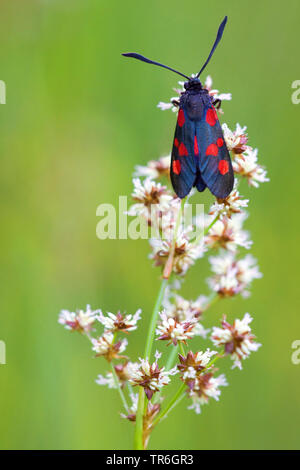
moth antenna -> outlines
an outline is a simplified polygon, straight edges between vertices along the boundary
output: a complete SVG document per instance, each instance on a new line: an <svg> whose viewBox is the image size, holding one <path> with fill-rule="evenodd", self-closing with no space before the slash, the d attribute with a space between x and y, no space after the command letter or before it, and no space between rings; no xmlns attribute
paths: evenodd
<svg viewBox="0 0 300 470"><path fill-rule="evenodd" d="M222 37L225 26L227 22L227 16L225 16L225 17L220 25L218 30L216 39L211 50L209 55L206 61L197 75L197 79L198 78L209 62L216 48Z"/></svg>
<svg viewBox="0 0 300 470"><path fill-rule="evenodd" d="M135 53L123 53L122 55L126 57L131 57L142 61L147 63L162 67L172 71L184 77L189 80L191 78L172 68L157 62L151 60L139 54Z"/></svg>

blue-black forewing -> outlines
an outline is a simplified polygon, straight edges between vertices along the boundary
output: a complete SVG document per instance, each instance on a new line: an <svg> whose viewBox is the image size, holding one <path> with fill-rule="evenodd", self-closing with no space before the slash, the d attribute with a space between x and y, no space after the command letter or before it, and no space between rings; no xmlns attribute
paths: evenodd
<svg viewBox="0 0 300 470"><path fill-rule="evenodd" d="M190 120L184 107L180 107L178 114L177 122L173 144L171 160L171 168L170 170L171 180L174 190L178 197L183 198L188 194L196 183L196 178L198 170L198 164L195 157L194 147L196 127L195 126L195 122Z"/></svg>
<svg viewBox="0 0 300 470"><path fill-rule="evenodd" d="M201 120L196 122L196 137L200 155L199 162L199 168L203 182L207 185L212 194L221 199L225 198L229 195L233 188L234 180L234 175L230 157L224 138L222 130L215 108L211 105L204 110Z"/></svg>

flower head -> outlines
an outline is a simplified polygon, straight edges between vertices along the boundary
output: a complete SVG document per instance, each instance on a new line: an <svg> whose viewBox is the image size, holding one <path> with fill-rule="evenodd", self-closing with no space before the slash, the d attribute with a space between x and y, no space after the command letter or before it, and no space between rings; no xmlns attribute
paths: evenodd
<svg viewBox="0 0 300 470"><path fill-rule="evenodd" d="M156 357L156 361L152 364L146 359L139 359L140 362L132 364L130 371L130 377L129 381L135 385L139 385L143 387L147 396L150 401L154 393L160 390L166 385L170 382L170 375L173 375L177 373L176 367L166 372L165 367L159 368L158 365L158 359L160 356L157 352Z"/></svg>
<svg viewBox="0 0 300 470"><path fill-rule="evenodd" d="M167 317L175 320L175 322L180 324L189 323L193 325L192 331L193 336L201 336L205 338L210 329L205 329L199 320L208 303L208 298L203 295L199 296L196 300L185 300L182 296L178 295L173 295L171 300L171 292L163 301L163 305L165 309L164 312Z"/></svg>
<svg viewBox="0 0 300 470"><path fill-rule="evenodd" d="M248 141L248 136L246 132L247 126L242 127L238 124L236 124L236 130L231 131L225 122L222 126L223 133L228 150L231 151L235 154L240 154L247 150L250 147L247 145Z"/></svg>
<svg viewBox="0 0 300 470"><path fill-rule="evenodd" d="M129 314L129 315L122 314L120 311L116 314L108 312L108 316L106 318L103 314L101 310L96 318L100 323L104 325L105 329L110 331L115 332L119 331L128 332L133 331L137 329L137 323L140 318L141 313L141 309L138 309L134 315Z"/></svg>
<svg viewBox="0 0 300 470"><path fill-rule="evenodd" d="M181 276L185 275L189 267L193 265L195 261L203 256L204 250L202 244L196 244L190 242L186 232L179 232L176 238L175 243L173 263L173 272ZM155 266L164 266L168 259L173 246L173 240L151 239L150 242L153 251L150 257L155 260Z"/></svg>
<svg viewBox="0 0 300 470"><path fill-rule="evenodd" d="M193 330L196 324L197 320L195 317L193 321L187 322L179 322L175 319L167 316L165 312L161 312L160 315L161 322L157 325L156 333L159 337L156 339L161 340L168 340L170 345L172 343L176 346L180 341L186 344L186 341L194 336Z"/></svg>
<svg viewBox="0 0 300 470"><path fill-rule="evenodd" d="M112 373L110 372L109 372L105 375L107 376L104 376L100 374L98 375L96 380L95 382L99 385L108 386L109 389L113 389L118 387L117 386Z"/></svg>
<svg viewBox="0 0 300 470"><path fill-rule="evenodd" d="M232 162L234 172L244 177L248 180L248 184L257 188L260 183L267 182L269 181L266 170L257 162L257 156L258 150L254 149L248 148L245 152L237 156Z"/></svg>
<svg viewBox="0 0 300 470"><path fill-rule="evenodd" d="M242 230L243 222L247 218L247 214L244 212L240 214L236 214L230 218L223 216L218 220L215 223L209 230L205 240L206 246L212 248L216 248L220 247L232 251L236 251L238 245L239 246L249 249L252 245L252 241L249 238L248 232Z"/></svg>
<svg viewBox="0 0 300 470"><path fill-rule="evenodd" d="M251 333L251 329L249 325L252 321L252 317L247 312L242 320L236 319L232 325L226 321L226 316L224 316L222 323L222 328L214 327L211 338L215 346L224 346L224 352L230 355L234 362L232 368L237 367L242 370L242 359L246 359L250 355L251 351L256 351L262 345L254 342L255 336Z"/></svg>
<svg viewBox="0 0 300 470"><path fill-rule="evenodd" d="M148 177L143 182L138 178L133 179L134 188L134 192L132 194L133 200L136 201L136 204L132 205L128 211L128 215L135 216L140 215L144 217L148 220L151 219L151 215L166 211L169 209L170 203L174 198L167 190L167 188L159 183L155 182Z"/></svg>
<svg viewBox="0 0 300 470"><path fill-rule="evenodd" d="M217 198L215 203L211 206L210 210L209 215L213 215L214 217L218 215L225 215L229 218L233 214L241 213L243 208L249 207L248 206L249 199L244 199L240 196L239 192L235 187L231 193L226 198L222 199Z"/></svg>
<svg viewBox="0 0 300 470"><path fill-rule="evenodd" d="M262 276L256 263L256 259L250 254L241 259L237 260L234 253L230 252L225 252L218 256L209 258L214 276L208 279L209 286L222 297L229 297L240 293L245 297L249 296L248 288L253 280L256 279L263 277Z"/></svg>
<svg viewBox="0 0 300 470"><path fill-rule="evenodd" d="M202 373L202 371L208 367L212 356L216 354L216 351L211 351L208 349L204 352L201 351L194 354L192 351L189 351L185 358L183 355L179 354L180 363L177 367L180 372L181 376L181 380L186 383L191 391L195 385L195 381L198 376Z"/></svg>
<svg viewBox="0 0 300 470"><path fill-rule="evenodd" d="M171 155L166 156L162 157L157 160L152 160L148 162L146 166L142 166L138 165L135 167L135 171L134 176L137 177L148 177L152 179L157 179L163 176L169 176L170 171Z"/></svg>
<svg viewBox="0 0 300 470"><path fill-rule="evenodd" d="M143 434L145 447L148 441L152 428L154 419L158 414L160 412L161 406L158 402L154 404L149 401L148 402L144 416L143 423ZM121 413L121 417L130 420L128 421L136 422L136 416L138 405L138 394L130 393L131 404L127 415Z"/></svg>
<svg viewBox="0 0 300 470"><path fill-rule="evenodd" d="M114 335L111 331L107 331L100 337L96 339L92 337L92 345L93 345L92 349L96 352L96 356L102 356L106 358L109 362L113 359L118 358L123 358L126 356L121 356L120 354L125 351L128 343L126 339L121 340L115 343L114 340Z"/></svg>
<svg viewBox="0 0 300 470"><path fill-rule="evenodd" d="M215 378L212 372L208 372L210 373L202 374L196 378L194 386L192 390L190 390L189 395L192 400L192 405L187 408L189 409L193 409L198 415L201 411L201 405L207 404L210 398L213 398L218 401L221 393L219 389L220 386L228 386L224 373Z"/></svg>
<svg viewBox="0 0 300 470"><path fill-rule="evenodd" d="M86 333L90 331L96 319L96 317L99 311L98 310L94 311L91 310L90 305L87 305L86 310L79 310L75 312L71 312L67 310L63 310L60 312L58 322L63 325L66 329L81 332L81 333L85 332Z"/></svg>
<svg viewBox="0 0 300 470"><path fill-rule="evenodd" d="M131 421L135 422L138 405L138 394L130 393L131 404L128 410L128 414L126 415L122 413L121 416L122 418L127 419L130 421Z"/></svg>

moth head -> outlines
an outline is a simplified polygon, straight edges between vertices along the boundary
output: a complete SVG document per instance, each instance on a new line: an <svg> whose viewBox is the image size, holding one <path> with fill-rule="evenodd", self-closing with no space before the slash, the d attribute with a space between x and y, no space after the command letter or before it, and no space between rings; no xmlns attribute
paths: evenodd
<svg viewBox="0 0 300 470"><path fill-rule="evenodd" d="M202 88L201 82L200 82L199 78L195 77L193 77L184 83L184 87L186 91L187 90L193 89L197 90Z"/></svg>

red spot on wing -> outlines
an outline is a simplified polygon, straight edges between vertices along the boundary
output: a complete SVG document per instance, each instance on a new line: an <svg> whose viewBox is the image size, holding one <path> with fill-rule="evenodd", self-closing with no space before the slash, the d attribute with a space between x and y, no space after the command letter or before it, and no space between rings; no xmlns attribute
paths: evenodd
<svg viewBox="0 0 300 470"><path fill-rule="evenodd" d="M224 174L228 173L229 169L229 165L227 161L225 160L220 160L219 164L218 165L219 170L222 175L226 175Z"/></svg>
<svg viewBox="0 0 300 470"><path fill-rule="evenodd" d="M207 110L206 117L206 121L210 126L214 126L216 123L218 119L217 114L214 108L210 108Z"/></svg>
<svg viewBox="0 0 300 470"><path fill-rule="evenodd" d="M212 143L212 144L209 145L206 150L206 156L217 156L218 154L218 147L217 145Z"/></svg>
<svg viewBox="0 0 300 470"><path fill-rule="evenodd" d="M199 151L197 139L197 137L195 134L194 139L194 153L195 155L199 155Z"/></svg>
<svg viewBox="0 0 300 470"><path fill-rule="evenodd" d="M186 147L183 142L181 144L180 142L179 149L179 156L188 156L188 151Z"/></svg>
<svg viewBox="0 0 300 470"><path fill-rule="evenodd" d="M184 124L185 120L184 112L183 109L180 109L178 113L178 124L181 128Z"/></svg>
<svg viewBox="0 0 300 470"><path fill-rule="evenodd" d="M222 138L218 138L217 141L217 143L218 147L222 147L224 144L224 142Z"/></svg>
<svg viewBox="0 0 300 470"><path fill-rule="evenodd" d="M173 172L178 175L181 173L181 165L179 160L174 160L172 166Z"/></svg>
<svg viewBox="0 0 300 470"><path fill-rule="evenodd" d="M177 147L179 147L179 142L177 138L175 136L174 143L175 147L179 148Z"/></svg>

